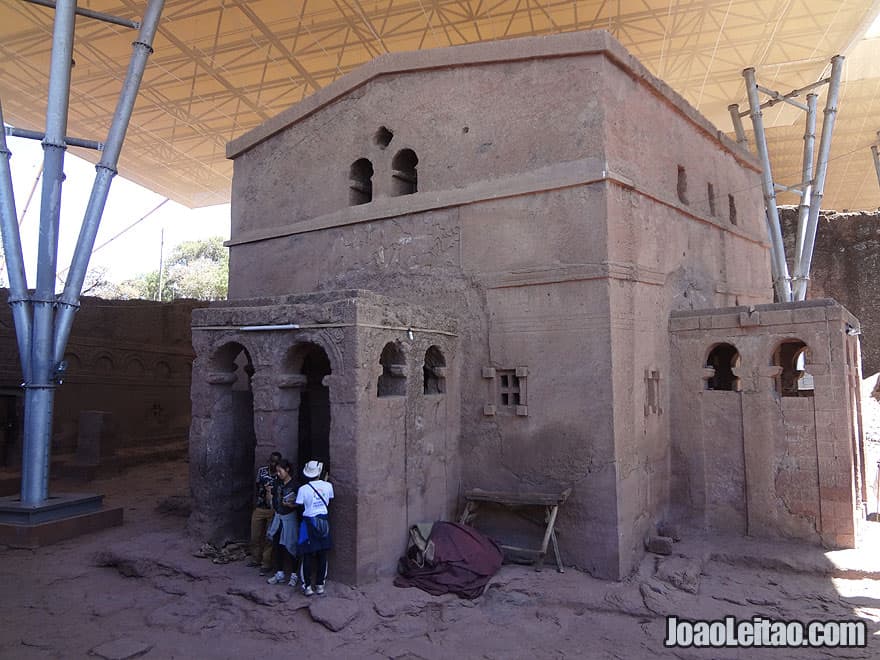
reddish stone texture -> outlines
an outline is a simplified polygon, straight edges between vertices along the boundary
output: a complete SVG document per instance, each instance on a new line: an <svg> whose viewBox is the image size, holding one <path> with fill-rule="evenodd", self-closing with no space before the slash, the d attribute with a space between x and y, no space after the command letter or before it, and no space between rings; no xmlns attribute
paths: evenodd
<svg viewBox="0 0 880 660"><path fill-rule="evenodd" d="M601 577L622 578L635 567L656 524L668 516L677 474L742 532L752 531L742 472L755 457L739 454L735 429L751 417L768 418L769 398L717 402L718 446L696 456L673 442L671 409L683 394L671 378L679 363L703 369L705 345L683 355L671 351L667 329L671 311L705 310L691 319L700 333L737 324L750 306L773 301L757 164L631 57L609 34L597 31L382 56L227 145L234 164L229 303L196 313L196 346L192 459L196 511L190 523L204 535L229 535L244 525L246 468L232 466L249 458L242 446L298 452L300 397L279 392L308 386L301 367L283 368L285 352L314 343L329 358L329 457L342 494L335 508L348 537L338 549L350 566L349 580L360 581L393 570L409 524L425 517L455 518L462 489L548 491L573 489L557 520L564 560ZM428 340L444 348L448 391L434 400L419 384ZM708 484L687 475L737 467L726 480ZM767 308L764 323L792 323L790 308ZM252 392L253 405L236 416L235 390ZM391 397L377 396L377 379L394 388L404 376L407 383ZM286 330L241 330L243 324L297 324ZM389 343L403 356L383 367ZM830 399L828 411L835 414L843 404ZM321 333L339 329L335 344ZM235 368L232 351L247 352Z"/></svg>
<svg viewBox="0 0 880 660"><path fill-rule="evenodd" d="M681 517L712 530L797 539L838 547L852 547L863 516L864 449L860 429L852 421L860 415L858 386L850 356L858 351L858 339L846 333L846 327L858 327L858 321L835 301L821 300L725 310L673 313L670 323L675 367L672 386L679 395L672 398L673 473L680 479L673 504ZM785 394L780 344L797 340L806 345L805 371L813 377L814 389ZM718 345L730 345L736 350L732 373L735 378L729 389L709 389L719 382L711 378L719 369L706 369L707 357ZM720 413L722 400L727 413Z"/></svg>
<svg viewBox="0 0 880 660"><path fill-rule="evenodd" d="M880 298L877 294L877 277L880 272L880 212L846 212L824 211L820 214L807 298L834 298L852 312L861 322L862 373L867 377L880 371ZM797 208L782 206L780 215L784 234L787 254L793 254L797 225Z"/></svg>
<svg viewBox="0 0 880 660"><path fill-rule="evenodd" d="M190 424L189 387L193 355L189 330L192 309L205 304L195 301L160 303L145 301L114 301L85 297L76 318L65 356L68 366L63 383L56 391L53 428L53 452L72 453L77 446L80 411L97 410L110 412L115 444L120 447L152 445L185 439ZM11 315L7 306L3 305L0 312L0 390L2 412L12 419L13 428L0 455L0 465L19 465L21 458L21 430L23 419L20 363ZM2 289L0 296L4 301L8 294Z"/></svg>

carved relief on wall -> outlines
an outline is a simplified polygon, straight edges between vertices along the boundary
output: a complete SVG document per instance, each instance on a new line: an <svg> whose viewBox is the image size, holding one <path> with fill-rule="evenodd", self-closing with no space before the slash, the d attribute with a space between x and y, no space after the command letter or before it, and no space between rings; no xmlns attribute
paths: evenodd
<svg viewBox="0 0 880 660"><path fill-rule="evenodd" d="M327 269L333 272L367 269L394 269L424 266L439 267L459 265L459 250L460 230L456 211L430 213L361 224L334 230L337 239L330 257L333 265Z"/></svg>

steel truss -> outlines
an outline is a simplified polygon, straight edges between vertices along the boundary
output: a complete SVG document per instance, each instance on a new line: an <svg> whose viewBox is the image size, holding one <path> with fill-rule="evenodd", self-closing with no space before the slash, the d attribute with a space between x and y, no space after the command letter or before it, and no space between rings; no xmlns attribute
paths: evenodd
<svg viewBox="0 0 880 660"><path fill-rule="evenodd" d="M778 302L805 301L821 203L823 197L833 130L835 124L844 57L837 55L831 59L830 76L785 94L763 87L757 83L754 67L743 70L750 107L749 111L740 112L738 103L728 107L738 142L748 148L748 144L741 118L749 114L753 125L756 150L762 169L762 187L764 195L766 223L771 244L771 265L774 288ZM780 103L786 103L806 112L806 129L804 135L802 178L798 184L788 186L777 183L773 179L762 110ZM800 197L793 277L789 274L778 211L776 191L796 192ZM814 152L818 95L812 91L828 84L828 89L817 158L814 169ZM794 99L807 92L805 104ZM761 103L759 93L765 94L770 99Z"/></svg>
<svg viewBox="0 0 880 660"><path fill-rule="evenodd" d="M9 301L13 315L25 389L25 428L22 467L21 504L36 507L48 500L48 490L54 392L61 382L65 366L63 358L98 229L133 109L165 0L150 0L141 24L127 22L129 27L140 27L106 140L102 143L70 139L66 135L70 96L71 68L76 14L107 22L111 17L77 9L76 0L59 0L55 2L39 2L55 8L45 133L11 132L18 135L42 140L44 155L36 287L33 293L28 292L10 169L11 154L6 143L6 130L0 131L0 226L10 285ZM64 156L68 145L84 143L102 149L95 179L64 289L60 296L55 296L58 238L62 193Z"/></svg>

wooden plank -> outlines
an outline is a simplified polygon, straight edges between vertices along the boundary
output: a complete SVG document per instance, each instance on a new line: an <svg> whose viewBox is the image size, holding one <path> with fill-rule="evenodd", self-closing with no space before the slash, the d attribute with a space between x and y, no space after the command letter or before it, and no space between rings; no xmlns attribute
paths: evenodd
<svg viewBox="0 0 880 660"><path fill-rule="evenodd" d="M473 501L483 501L512 506L520 505L527 506L549 506L562 504L567 498L572 489L567 489L560 493L529 493L497 491L487 491L480 489L474 489L465 492L465 499Z"/></svg>

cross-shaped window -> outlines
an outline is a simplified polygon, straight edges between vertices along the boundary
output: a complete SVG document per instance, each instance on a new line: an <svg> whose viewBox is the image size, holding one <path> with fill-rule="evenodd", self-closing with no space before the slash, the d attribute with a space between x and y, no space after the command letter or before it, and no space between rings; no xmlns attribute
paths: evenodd
<svg viewBox="0 0 880 660"><path fill-rule="evenodd" d="M498 370L500 402L504 406L515 406L520 405L520 382L514 370Z"/></svg>

